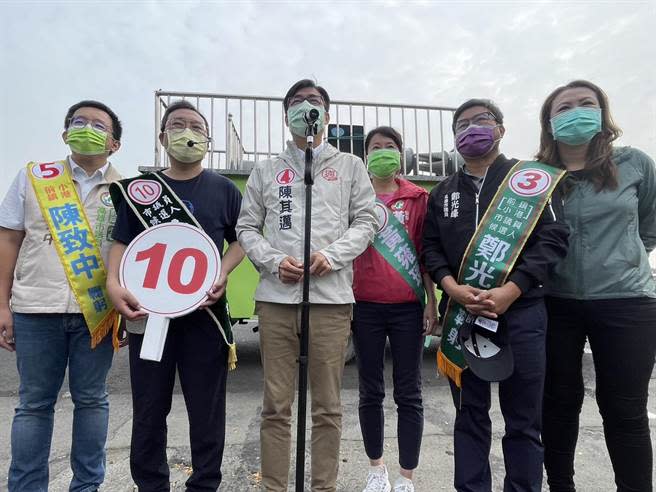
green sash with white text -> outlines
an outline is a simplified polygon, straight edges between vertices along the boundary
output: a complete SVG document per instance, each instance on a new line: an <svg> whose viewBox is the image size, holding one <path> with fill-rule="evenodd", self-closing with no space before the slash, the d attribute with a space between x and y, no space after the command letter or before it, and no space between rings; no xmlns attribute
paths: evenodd
<svg viewBox="0 0 656 492"><path fill-rule="evenodd" d="M413 290L422 306L425 304L425 294L416 250L404 226L381 200L376 199L375 209L381 224L378 233L374 236L373 247L402 277Z"/></svg>
<svg viewBox="0 0 656 492"><path fill-rule="evenodd" d="M558 183L565 173L563 170L536 161L520 161L511 169L498 189L493 199L469 243L460 266L457 280L458 284L471 286L481 289L489 289L503 285L516 262ZM466 365L458 340L458 332L467 315L466 308L450 298L443 323L443 333L440 349L437 355L437 363L439 371L454 381L461 388L461 375Z"/></svg>

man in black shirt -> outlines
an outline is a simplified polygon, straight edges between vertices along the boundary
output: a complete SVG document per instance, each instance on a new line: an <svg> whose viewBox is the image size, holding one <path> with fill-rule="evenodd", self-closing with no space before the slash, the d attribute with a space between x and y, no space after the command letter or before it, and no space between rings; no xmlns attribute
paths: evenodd
<svg viewBox="0 0 656 492"><path fill-rule="evenodd" d="M550 204L543 211L504 283L485 290L458 281L460 267L470 242L505 178L518 161L506 158L499 150L499 143L505 133L502 112L489 100L473 99L462 104L454 113L453 128L457 149L465 160L465 167L440 183L431 191L423 233L423 257L427 272L444 293L439 311L444 316L449 298L474 314L492 318L504 317L510 348L514 356L514 369L511 376L499 383L499 401L505 424L503 447L506 472L503 490L540 492L542 482L543 448L540 438L542 397L545 367L546 312L543 299L547 272L566 255L568 227L558 220ZM450 380L456 412L454 431L455 489L459 491L491 491L492 487L489 454L491 443L491 422L489 416L491 397L490 382L475 375L470 368L462 372L462 389Z"/></svg>
<svg viewBox="0 0 656 492"><path fill-rule="evenodd" d="M161 361L156 362L140 359L146 313L140 309L138 300L128 291L119 285L118 276L119 264L126 247L144 228L144 217L138 217L125 200L119 204L113 235L115 242L110 252L108 282L108 292L116 308L128 321L131 381L133 401L133 422L130 460L132 476L139 489L145 491L169 490L169 473L166 454L167 416L170 410L177 368L188 413L193 472L185 484L188 491L217 490L221 482L221 466L225 436L225 399L228 362L228 347L217 325L206 310L200 309L182 317L171 320ZM241 193L229 179L202 168L202 160L207 150L208 126L204 117L191 103L180 101L170 105L164 114L161 124L160 141L167 151L171 166L159 175L214 242L219 251L223 251L224 239L229 246L223 255L219 279L208 294L208 300L200 307L206 307L216 302L224 295L228 276L243 258L244 253L237 240L235 229L241 204ZM170 215L165 209L148 214L149 225L156 225Z"/></svg>

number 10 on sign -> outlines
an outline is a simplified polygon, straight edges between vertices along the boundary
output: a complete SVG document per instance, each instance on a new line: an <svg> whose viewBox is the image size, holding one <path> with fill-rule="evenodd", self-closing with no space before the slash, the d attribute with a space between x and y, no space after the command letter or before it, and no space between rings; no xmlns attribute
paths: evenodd
<svg viewBox="0 0 656 492"><path fill-rule="evenodd" d="M121 262L119 273L120 283L138 299L142 309L149 313L145 334L140 355L142 359L160 361L162 356L170 319L182 316L198 308L207 298L207 292L219 276L220 268L220 257L215 244L203 231L191 225L179 223L166 223L147 229L134 239L126 249Z"/></svg>

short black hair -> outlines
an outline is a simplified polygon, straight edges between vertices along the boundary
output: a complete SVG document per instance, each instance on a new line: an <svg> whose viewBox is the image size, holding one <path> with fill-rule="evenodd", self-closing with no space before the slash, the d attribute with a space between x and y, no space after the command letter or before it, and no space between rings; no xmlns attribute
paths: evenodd
<svg viewBox="0 0 656 492"><path fill-rule="evenodd" d="M295 83L287 92L283 100L283 106L286 113L289 107L289 103L293 96L300 90L306 88L315 88L320 94L324 101L324 107L326 111L329 111L330 105L330 98L326 90L322 87L316 84L313 80L309 79L302 79Z"/></svg>
<svg viewBox="0 0 656 492"><path fill-rule="evenodd" d="M67 111L64 122L64 128L68 129L71 119L77 110L84 107L88 107L98 109L106 113L110 118L112 122L112 136L116 141L120 141L122 134L122 125L117 115L105 104L94 100L83 100L71 106Z"/></svg>
<svg viewBox="0 0 656 492"><path fill-rule="evenodd" d="M171 113L174 111L181 109L186 109L191 110L195 112L200 115L204 122L209 135L210 130L208 122L204 115L191 103L186 100L177 100L169 105L166 109L162 118L160 128L161 132L165 132L165 127Z"/></svg>
<svg viewBox="0 0 656 492"><path fill-rule="evenodd" d="M485 107L489 112L493 114L498 124L503 124L503 114L497 105L492 100L480 98L474 98L466 101L459 106L455 111L453 115L452 129L455 134L455 129L458 118L462 112L472 107L479 106Z"/></svg>
<svg viewBox="0 0 656 492"><path fill-rule="evenodd" d="M380 126L368 132L365 139L364 146L365 155L368 155L368 150L369 144L371 140L375 135L379 134L389 138L393 140L397 147L399 152L403 152L403 148L402 137L400 133L392 127L388 126Z"/></svg>

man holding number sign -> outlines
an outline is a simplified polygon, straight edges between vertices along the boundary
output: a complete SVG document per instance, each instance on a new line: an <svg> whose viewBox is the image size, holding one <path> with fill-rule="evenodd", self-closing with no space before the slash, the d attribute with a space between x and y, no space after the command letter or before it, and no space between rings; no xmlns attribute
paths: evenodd
<svg viewBox="0 0 656 492"><path fill-rule="evenodd" d="M73 473L70 491L96 491L103 481L105 473L105 446L108 427L109 405L106 388L106 378L112 362L112 340L118 349L117 328L118 317L105 291L106 273L103 260L107 259L115 217L108 190L109 183L121 177L108 161L108 156L119 150L122 128L117 115L104 104L96 101L82 101L70 107L65 117L62 138L72 153L66 160L42 163L31 162L19 172L0 207L0 347L15 353L20 380L19 399L12 426L11 439L12 460L8 475L8 490L13 491L48 490L48 461L53 430L54 408L67 368L70 393L74 406L70 460Z"/></svg>
<svg viewBox="0 0 656 492"><path fill-rule="evenodd" d="M241 204L241 195L235 185L224 176L202 169L202 163L210 138L207 120L193 105L185 101L176 101L168 107L162 118L160 140L167 152L171 167L161 173L147 174L117 183L111 190L118 216L113 235L115 242L110 252L108 290L117 310L129 320L130 370L133 400L133 423L130 460L132 477L141 491L169 490L169 473L166 454L167 418L170 408L177 369L188 412L193 473L185 484L189 491L216 490L221 482L221 467L225 433L225 399L227 370L237 362L225 297L228 274L243 260L244 253L237 240L235 229ZM119 265L128 245L145 229L167 223L200 228L210 237L220 252L225 240L229 245L223 256L218 281L207 291L207 299L197 310L171 321L160 362L139 358L145 336L143 320L146 316L137 297L119 284ZM166 251L169 246L161 242L136 253L136 259L146 265L143 288L168 298L194 290L205 273L195 271L206 267L205 259L191 243L176 251ZM187 264L194 265L190 275Z"/></svg>

